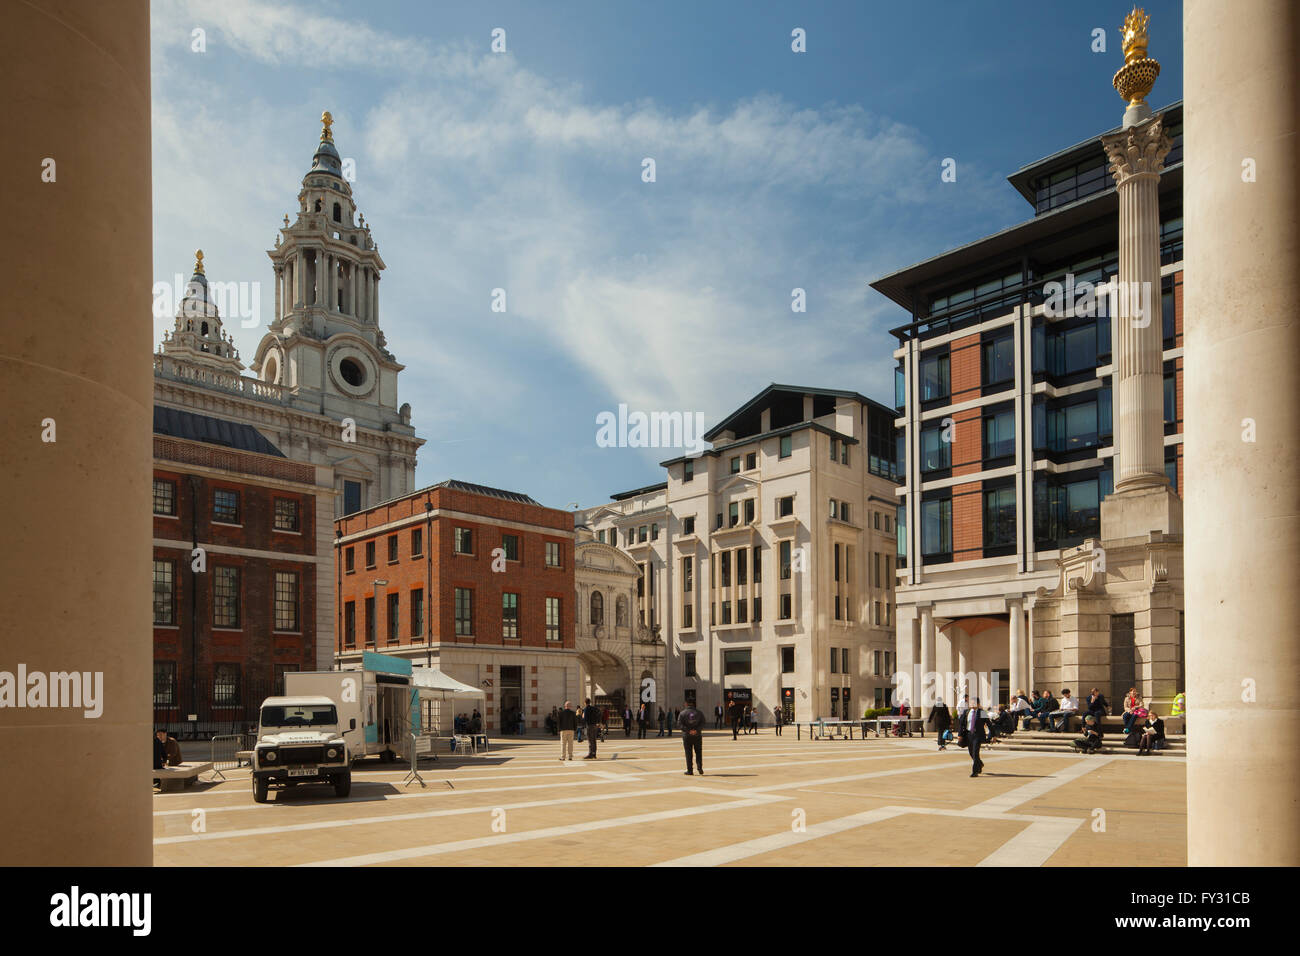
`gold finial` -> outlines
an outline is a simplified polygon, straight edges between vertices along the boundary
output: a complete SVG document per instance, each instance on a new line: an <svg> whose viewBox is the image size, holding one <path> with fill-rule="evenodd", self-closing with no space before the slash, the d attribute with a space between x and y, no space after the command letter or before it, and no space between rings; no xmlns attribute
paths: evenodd
<svg viewBox="0 0 1300 956"><path fill-rule="evenodd" d="M1121 33L1125 64L1116 73L1113 79L1113 86L1129 104L1125 116L1125 127L1149 117L1151 112L1145 100L1160 72L1160 64L1147 56L1148 41L1147 26L1149 18L1142 9L1135 7L1123 22Z"/></svg>
<svg viewBox="0 0 1300 956"><path fill-rule="evenodd" d="M1143 9L1135 7L1125 19L1121 27L1122 45L1126 64L1146 58L1148 43L1147 25L1150 19Z"/></svg>
<svg viewBox="0 0 1300 956"><path fill-rule="evenodd" d="M329 111L324 111L321 117L321 121L323 125L321 140L327 142L332 142L332 134L331 127L334 121L333 117Z"/></svg>
<svg viewBox="0 0 1300 956"><path fill-rule="evenodd" d="M203 253L201 249L195 252L196 261L195 268L195 273L199 275L204 275L203 258Z"/></svg>

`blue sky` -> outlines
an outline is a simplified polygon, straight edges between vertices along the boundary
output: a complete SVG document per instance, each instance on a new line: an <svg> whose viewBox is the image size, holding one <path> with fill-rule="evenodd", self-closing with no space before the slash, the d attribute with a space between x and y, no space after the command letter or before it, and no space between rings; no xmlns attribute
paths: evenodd
<svg viewBox="0 0 1300 956"><path fill-rule="evenodd" d="M338 151L357 162L354 195L388 266L381 284L381 327L404 370L398 384L424 445L416 475L420 486L452 477L522 491L553 507L600 504L612 493L662 480L663 449L598 448L595 416L625 403L632 410L702 412L711 425L772 381L857 390L887 403L892 399L892 328L905 316L867 284L879 276L1030 217L1032 209L1004 180L1020 166L1118 125L1124 108L1109 79L1122 63L1118 27L1130 6L1113 2L574 3L284 2L154 0L153 10L155 280L191 271L193 249L203 247L209 280L262 283L263 325L226 324L247 362L263 332L273 294L268 251L310 165L324 108L333 112ZM1151 53L1163 66L1151 102L1158 108L1182 97L1181 3L1150 1ZM806 289L807 312L791 312L791 289ZM791 52L791 30L806 30L807 53ZM489 309L494 288L507 290L507 313ZM506 54L489 50L494 28L505 29ZM957 162L957 182L940 182L941 162ZM1092 30L1106 29L1106 53L1092 53ZM655 159L656 183L641 182L645 157ZM206 32L206 52L190 51L195 27ZM156 342L171 321L154 319Z"/></svg>

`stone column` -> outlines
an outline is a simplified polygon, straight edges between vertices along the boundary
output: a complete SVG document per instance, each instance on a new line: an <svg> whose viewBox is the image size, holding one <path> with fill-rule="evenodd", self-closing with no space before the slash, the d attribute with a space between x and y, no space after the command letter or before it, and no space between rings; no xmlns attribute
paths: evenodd
<svg viewBox="0 0 1300 956"><path fill-rule="evenodd" d="M282 292L284 281L284 272L282 267L276 267L275 272L275 285L274 292L275 296L274 317L278 320L282 314Z"/></svg>
<svg viewBox="0 0 1300 956"><path fill-rule="evenodd" d="M355 318L356 314L357 292L357 266L353 263L349 263L347 288L348 286L348 313Z"/></svg>
<svg viewBox="0 0 1300 956"><path fill-rule="evenodd" d="M1018 689L1025 689L1025 650L1023 610L1019 599L1008 599L1009 621L1009 695L1014 695Z"/></svg>
<svg viewBox="0 0 1300 956"><path fill-rule="evenodd" d="M1188 863L1192 866L1294 866L1300 863L1300 751L1283 737L1300 722L1300 702L1292 679L1300 670L1300 591L1294 578L1300 563L1300 335L1300 222L1295 156L1300 99L1300 10L1289 0L1260 0L1245 7L1230 0L1199 0L1184 9L1186 182L1184 196L1186 231L1186 542L1186 625L1188 721Z"/></svg>
<svg viewBox="0 0 1300 956"><path fill-rule="evenodd" d="M0 668L16 679L20 666L29 675L17 692L38 706L0 709L0 813L4 863L15 866L149 866L152 862L152 799L146 781L152 757L152 619L150 610L152 423L151 327L145 299L152 284L149 4L143 0L111 4L45 2L6 4L0 47L7 101L0 164L8 223L0 238L6 281L5 318L0 323L0 401L6 425L0 432L0 522L4 538L0 567L8 607L0 619ZM93 702L79 692L71 705L32 693L31 676L56 672L87 676ZM102 313L93 335L86 335L84 300L91 289Z"/></svg>
<svg viewBox="0 0 1300 956"><path fill-rule="evenodd" d="M958 668L959 674L956 690L960 702L960 696L969 692L966 676L969 670L970 654L970 636L962 630L957 645Z"/></svg>
<svg viewBox="0 0 1300 956"><path fill-rule="evenodd" d="M913 701L914 706L929 708L933 705L935 691L931 676L935 668L935 629L932 604L920 607L920 627L921 631L920 652L920 683Z"/></svg>
<svg viewBox="0 0 1300 956"><path fill-rule="evenodd" d="M373 323L377 324L379 308L379 294L378 290L380 277L378 271L375 271L372 280L372 285L371 314L370 318Z"/></svg>
<svg viewBox="0 0 1300 956"><path fill-rule="evenodd" d="M306 291L306 251L300 247L297 253L294 273L296 284L297 307L302 307L307 304Z"/></svg>
<svg viewBox="0 0 1300 956"><path fill-rule="evenodd" d="M916 672L914 662L919 651L920 635L920 619L918 615L899 628L898 646L896 654L894 687L895 691L891 702L896 705L905 697L915 703L919 698L918 687L915 682Z"/></svg>
<svg viewBox="0 0 1300 956"><path fill-rule="evenodd" d="M1160 279L1158 187L1163 160L1172 145L1163 131L1163 118L1157 116L1102 139L1117 186L1119 201L1119 268L1113 336L1114 396L1117 468L1115 474L1115 491L1169 485L1164 472L1162 323L1160 315Z"/></svg>

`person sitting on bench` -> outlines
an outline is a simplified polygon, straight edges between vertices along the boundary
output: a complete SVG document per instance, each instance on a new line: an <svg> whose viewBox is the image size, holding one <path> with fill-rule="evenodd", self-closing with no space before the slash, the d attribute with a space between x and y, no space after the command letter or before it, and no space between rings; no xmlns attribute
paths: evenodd
<svg viewBox="0 0 1300 956"><path fill-rule="evenodd" d="M1138 743L1139 755L1149 754L1164 748L1166 741L1163 721L1154 710L1151 710L1143 728L1142 735Z"/></svg>
<svg viewBox="0 0 1300 956"><path fill-rule="evenodd" d="M1085 716L1083 723L1083 736L1073 741L1074 746L1083 753L1094 753L1100 751L1102 744L1102 732L1099 718L1090 713Z"/></svg>
<svg viewBox="0 0 1300 956"><path fill-rule="evenodd" d="M1063 697L1059 703L1059 707L1050 713L1052 732L1058 732L1069 729L1069 721L1078 711L1078 702L1072 697L1069 689L1064 689L1062 693Z"/></svg>

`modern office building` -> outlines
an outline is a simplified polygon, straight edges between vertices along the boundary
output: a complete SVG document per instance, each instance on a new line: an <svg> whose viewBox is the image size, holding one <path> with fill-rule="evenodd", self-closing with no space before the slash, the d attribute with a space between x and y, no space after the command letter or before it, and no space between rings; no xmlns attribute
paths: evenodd
<svg viewBox="0 0 1300 956"><path fill-rule="evenodd" d="M755 707L762 721L770 724L778 707L790 721L843 716L887 701L893 666L894 513L897 505L894 412L856 392L772 384L704 434L713 447L699 455L666 460L667 481L614 496L611 503L580 512L578 518L601 541L618 546L638 564L637 619L662 637L668 657L666 694L673 704L686 699L707 710L736 701Z"/></svg>
<svg viewBox="0 0 1300 956"><path fill-rule="evenodd" d="M1119 313L1107 293L1121 266L1120 196L1111 173L1123 164L1095 137L1017 170L1008 180L1033 208L1032 219L876 280L871 286L904 309L909 321L894 329L902 502L898 509L897 642L902 671L943 674L937 692L954 694L961 674L997 675L1000 700L1019 688L1100 689L1115 696L1136 683L1148 697L1170 696L1182 682L1181 526L1144 525L1111 554L1110 592L1124 579L1132 593L1128 603L1096 600L1062 610L1063 595L1092 594L1105 578L1103 504L1118 485L1114 467L1123 412L1115 384ZM1151 256L1159 287L1139 290L1134 302L1163 339L1163 420L1164 472L1173 491L1182 493L1183 476L1182 106L1176 102L1159 117L1169 149L1152 195ZM923 695L911 684L914 704Z"/></svg>
<svg viewBox="0 0 1300 956"><path fill-rule="evenodd" d="M574 526L572 513L544 507L527 495L454 480L450 480L337 519L333 551L337 582L336 661L341 668L359 667L366 649L409 659L415 664L435 667L486 694L485 727L495 733L522 712L528 730L538 728L551 707L579 691L577 657L574 645Z"/></svg>

